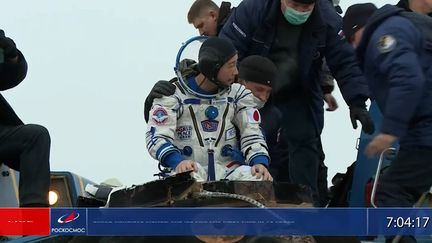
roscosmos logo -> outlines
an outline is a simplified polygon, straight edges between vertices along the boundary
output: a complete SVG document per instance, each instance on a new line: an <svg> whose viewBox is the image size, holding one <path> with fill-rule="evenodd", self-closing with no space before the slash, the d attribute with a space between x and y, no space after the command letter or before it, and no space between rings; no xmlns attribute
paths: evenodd
<svg viewBox="0 0 432 243"><path fill-rule="evenodd" d="M51 213L50 218L51 216L51 229L50 233L54 235L86 235L87 227L87 213L86 209L78 208L50 208Z"/></svg>
<svg viewBox="0 0 432 243"><path fill-rule="evenodd" d="M63 224L67 223L72 222L79 218L80 214L73 211L72 213L63 215L62 216L58 218L57 222L61 224Z"/></svg>

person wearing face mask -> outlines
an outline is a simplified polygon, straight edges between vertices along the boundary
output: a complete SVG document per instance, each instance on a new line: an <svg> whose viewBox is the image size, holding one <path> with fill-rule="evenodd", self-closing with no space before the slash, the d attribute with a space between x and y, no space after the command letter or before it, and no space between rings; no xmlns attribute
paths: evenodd
<svg viewBox="0 0 432 243"><path fill-rule="evenodd" d="M231 13L236 8L231 8L231 3L223 1L219 8L216 3L211 0L195 0L188 12L187 16L188 22L194 26L198 31L200 35L213 36L217 36L229 17ZM323 98L327 105L326 111L334 111L338 109L338 102L332 93L334 89L334 79L330 71L324 62L320 74L321 84L323 92ZM161 80L155 84L149 97L150 98L158 96L168 96L173 94L174 88L170 82L165 80ZM343 13L339 5L339 0L329 0L338 13ZM147 106L144 111L147 115L149 107ZM151 100L146 103L151 104Z"/></svg>
<svg viewBox="0 0 432 243"><path fill-rule="evenodd" d="M198 72L183 77L179 76L173 83L176 88L174 95L153 99L146 135L147 148L151 156L159 161L162 166L171 168L176 174L193 170L193 176L199 181L212 181L224 179L233 180L273 180L268 170L269 158L267 146L263 135L259 127L261 118L252 93L243 86L235 82L238 74L237 65L237 52L230 41L216 37L210 37L203 42L198 55ZM243 160L232 160L232 151L241 151Z"/></svg>
<svg viewBox="0 0 432 243"><path fill-rule="evenodd" d="M361 122L364 131L371 134L374 130L373 124L367 112L365 102L368 98L368 90L366 82L358 66L353 50L339 33L342 26L342 20L329 1L303 0L243 0L230 16L220 33L220 37L230 39L238 51L240 61L250 55L264 55L274 62L278 69L273 88L271 99L283 114L283 133L281 134L288 144L290 162L289 173L292 182L306 185L311 187L315 205L320 205L317 187L317 176L320 157L320 135L323 128L323 94L320 84L319 74L324 56L333 75L338 82L342 94L350 109L350 116L353 128L357 128L357 119Z"/></svg>
<svg viewBox="0 0 432 243"><path fill-rule="evenodd" d="M275 150L277 150L278 139L278 135L280 131L282 115L278 109L274 106L266 104L271 94L272 88L272 83L276 75L276 67L272 61L265 57L256 55L245 57L239 65L239 78L238 82L243 85L252 92L256 99L257 106L262 108L259 109L261 116L261 127L267 143L271 160L270 168L272 168L272 163L281 161Z"/></svg>
<svg viewBox="0 0 432 243"><path fill-rule="evenodd" d="M239 83L243 85L252 92L257 99L257 103L260 108L261 120L261 126L268 146L271 162L269 168L270 173L276 182L290 182L288 171L289 161L286 142L280 139L282 120L282 114L275 106L267 103L270 97L272 90L272 84L276 75L276 67L271 60L265 57L257 55L245 57L239 65ZM320 206L326 206L328 199L327 174L327 168L324 163L324 158L320 158L320 166L318 170L318 190L320 198Z"/></svg>
<svg viewBox="0 0 432 243"><path fill-rule="evenodd" d="M231 13L236 8L231 8L231 4L228 2L222 2L220 8L211 0L195 0L188 12L187 18L189 23L193 25L198 30L200 35L217 36L226 22ZM332 94L334 87L334 79L327 67L324 63L323 69L320 73L321 84L323 92L323 96L324 100L328 106L327 111L335 111L338 107L337 101ZM337 12L341 14L341 9L338 5L338 0L337 2L332 2ZM168 96L172 94L164 94ZM168 86L168 83L164 84Z"/></svg>

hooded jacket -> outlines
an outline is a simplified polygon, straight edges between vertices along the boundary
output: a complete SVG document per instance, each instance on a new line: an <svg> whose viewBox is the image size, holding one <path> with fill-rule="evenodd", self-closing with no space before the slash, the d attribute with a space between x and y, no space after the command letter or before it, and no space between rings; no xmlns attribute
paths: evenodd
<svg viewBox="0 0 432 243"><path fill-rule="evenodd" d="M357 50L358 57L368 81L372 96L376 101L384 116L382 125L381 132L399 137L401 146L410 146L415 145L432 146L432 23L432 19L427 16L408 12L391 5L385 5L371 16L365 28L361 42Z"/></svg>

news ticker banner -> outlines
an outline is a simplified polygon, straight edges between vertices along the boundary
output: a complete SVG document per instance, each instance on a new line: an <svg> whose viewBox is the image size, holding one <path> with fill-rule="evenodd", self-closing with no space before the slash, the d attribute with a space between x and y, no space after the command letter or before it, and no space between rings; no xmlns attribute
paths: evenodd
<svg viewBox="0 0 432 243"><path fill-rule="evenodd" d="M357 236L390 235L432 235L432 223L430 219L432 215L432 209L394 208L378 209L356 208L206 208L53 208L49 209L9 208L1 208L0 213L0 235L76 235L99 236L167 236L204 235L305 235L328 236L348 235Z"/></svg>

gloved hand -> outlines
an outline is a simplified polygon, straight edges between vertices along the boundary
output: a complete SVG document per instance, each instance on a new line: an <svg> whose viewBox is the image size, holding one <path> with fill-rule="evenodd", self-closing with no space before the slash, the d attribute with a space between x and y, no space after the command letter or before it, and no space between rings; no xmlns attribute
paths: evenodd
<svg viewBox="0 0 432 243"><path fill-rule="evenodd" d="M176 89L176 86L168 81L163 80L159 80L154 86L147 97L145 101L144 108L144 117L146 122L148 122L149 117L149 113L151 109L151 107L155 98L161 98L164 96L168 96L173 95Z"/></svg>
<svg viewBox="0 0 432 243"><path fill-rule="evenodd" d="M362 99L359 99L355 100L349 104L350 112L350 118L354 129L357 129L357 120L359 120L362 125L362 130L366 133L371 134L374 132L375 128L374 129L374 124L366 108L365 101Z"/></svg>
<svg viewBox="0 0 432 243"><path fill-rule="evenodd" d="M148 100L149 98L152 103L155 98L161 98L164 96L168 96L173 95L176 89L176 86L168 81L163 80L159 80L154 86L150 92L148 96Z"/></svg>
<svg viewBox="0 0 432 243"><path fill-rule="evenodd" d="M191 59L184 59L180 62L179 67L179 69L181 74L183 78L186 78L192 76L192 75L195 76L199 74L198 66L197 62Z"/></svg>
<svg viewBox="0 0 432 243"><path fill-rule="evenodd" d="M4 57L6 59L11 59L17 57L18 53L16 46L14 42L11 38L6 37L4 31L2 30L0 30L0 48L3 49Z"/></svg>

